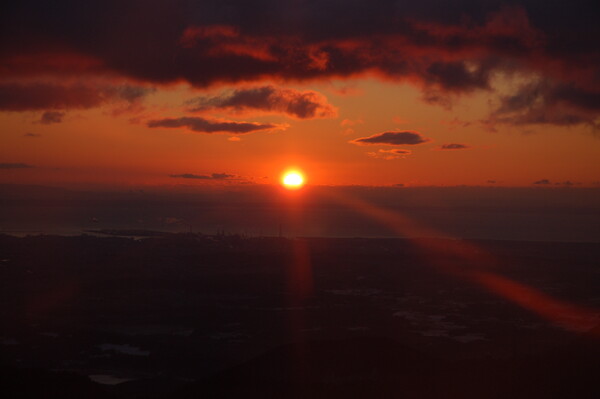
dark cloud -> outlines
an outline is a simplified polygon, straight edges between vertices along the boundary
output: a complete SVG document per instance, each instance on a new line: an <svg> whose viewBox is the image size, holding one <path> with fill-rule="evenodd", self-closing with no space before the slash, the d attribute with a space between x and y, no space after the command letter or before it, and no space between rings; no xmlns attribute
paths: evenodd
<svg viewBox="0 0 600 399"><path fill-rule="evenodd" d="M542 179L537 181L536 181L531 184L538 185L548 185L552 183L547 179Z"/></svg>
<svg viewBox="0 0 600 399"><path fill-rule="evenodd" d="M600 115L600 86L583 88L577 87L572 84L560 84L552 83L546 80L539 80L522 85L514 94L502 97L500 105L490 116L488 122L492 124L508 124L517 125L540 124L550 124L567 126L571 125L586 124L599 128L597 119Z"/></svg>
<svg viewBox="0 0 600 399"><path fill-rule="evenodd" d="M32 168L33 166L28 164L22 163L0 163L0 169L21 169Z"/></svg>
<svg viewBox="0 0 600 399"><path fill-rule="evenodd" d="M483 65L476 66L475 68L471 68L464 62L460 61L448 62L439 61L428 65L425 71L426 80L431 84L436 84L451 91L460 91L474 89L485 89L489 88L489 75L491 70Z"/></svg>
<svg viewBox="0 0 600 399"><path fill-rule="evenodd" d="M235 175L228 174L224 173L213 173L210 175L200 175L185 173L187 174L177 174L169 175L169 177L176 178L194 179L207 180L237 180Z"/></svg>
<svg viewBox="0 0 600 399"><path fill-rule="evenodd" d="M179 118L167 118L156 120L151 120L146 125L151 128L157 128L161 127L168 128L179 128L183 127L196 132L205 133L219 133L244 134L259 131L285 128L285 125L270 124L266 124L251 122L240 122L226 121L210 120L199 117L183 117Z"/></svg>
<svg viewBox="0 0 600 399"><path fill-rule="evenodd" d="M120 101L133 102L138 100L153 91L153 89L134 87L126 85L118 86L88 86L79 84L71 85L64 85L49 83L32 83L28 84L14 83L0 83L0 110L7 111L53 110L76 109L86 109L96 107L111 102ZM42 123L54 123L61 118L58 111L46 111L41 120Z"/></svg>
<svg viewBox="0 0 600 399"><path fill-rule="evenodd" d="M448 106L449 95L490 89L492 77L504 72L540 76L556 84L597 93L599 85L597 70L600 58L597 48L600 33L595 2L577 1L568 3L520 0L507 7L504 1L462 0L458 3L427 0L416 2L389 0L372 1L310 0L296 2L232 0L228 1L152 0L149 6L134 1L90 0L85 2L66 0L56 4L38 0L22 0L5 6L0 19L1 26L0 69L5 79L44 76L121 76L140 82L163 84L185 81L199 88L215 84L269 80L286 81L326 80L367 74L417 83L427 92L425 101ZM532 115L529 119L569 125L586 118L578 114L554 119L548 116Z"/></svg>
<svg viewBox="0 0 600 399"><path fill-rule="evenodd" d="M126 101L131 103L135 102L152 93L157 89L153 88L143 87L138 86L124 85L119 86L107 88L103 90L110 95Z"/></svg>
<svg viewBox="0 0 600 399"><path fill-rule="evenodd" d="M215 97L199 97L191 100L187 103L192 106L191 111L201 111L217 109L221 109L237 111L256 110L267 112L283 113L301 119L328 118L337 117L337 109L327 102L326 97L319 93L311 90L301 91L290 89L277 88L273 86L260 87L236 90L231 93Z"/></svg>
<svg viewBox="0 0 600 399"><path fill-rule="evenodd" d="M421 133L413 131L389 131L366 137L360 138L350 141L351 143L361 145L415 145L430 142L431 139L422 136Z"/></svg>
<svg viewBox="0 0 600 399"><path fill-rule="evenodd" d="M45 124L61 123L66 113L58 111L47 111L42 114L42 115L39 121L40 123Z"/></svg>
<svg viewBox="0 0 600 399"><path fill-rule="evenodd" d="M469 149L470 147L469 145L457 143L450 143L448 144L444 144L438 147L439 150L452 150Z"/></svg>

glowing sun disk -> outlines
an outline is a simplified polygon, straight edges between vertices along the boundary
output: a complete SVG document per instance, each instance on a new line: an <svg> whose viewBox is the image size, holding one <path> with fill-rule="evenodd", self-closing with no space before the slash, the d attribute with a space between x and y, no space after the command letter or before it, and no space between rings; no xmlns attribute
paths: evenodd
<svg viewBox="0 0 600 399"><path fill-rule="evenodd" d="M288 172L284 174L282 181L283 185L287 188L292 189L297 189L301 187L304 183L304 177L298 172L292 171L294 172Z"/></svg>

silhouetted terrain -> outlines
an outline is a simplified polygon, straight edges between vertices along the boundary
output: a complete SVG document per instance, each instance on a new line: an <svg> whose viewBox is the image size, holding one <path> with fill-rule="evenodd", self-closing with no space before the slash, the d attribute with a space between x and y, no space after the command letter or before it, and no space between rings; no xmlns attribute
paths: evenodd
<svg viewBox="0 0 600 399"><path fill-rule="evenodd" d="M2 389L13 397L102 398L256 397L260 398L405 397L414 398L595 397L599 392L595 379L600 369L598 313L600 306L600 244L424 239L249 238L233 235L170 234L140 239L117 236L118 230L107 236L0 236Z"/></svg>
<svg viewBox="0 0 600 399"><path fill-rule="evenodd" d="M279 187L267 185L245 185L241 187L182 186L148 187L139 190L85 191L54 187L0 184L0 232L15 234L46 233L66 235L80 234L83 230L114 229L167 231L172 232L192 231L213 234L222 231L261 236L278 235L280 225L285 236L351 237L398 237L398 231L340 199L353 198L402 215L420 225L429 227L437 233L433 236L465 238L505 239L531 241L600 242L600 188L482 187L421 187L307 186L302 191L302 201L295 201ZM302 213L302 220L290 221L290 212ZM401 237L414 238L414 232L403 231Z"/></svg>

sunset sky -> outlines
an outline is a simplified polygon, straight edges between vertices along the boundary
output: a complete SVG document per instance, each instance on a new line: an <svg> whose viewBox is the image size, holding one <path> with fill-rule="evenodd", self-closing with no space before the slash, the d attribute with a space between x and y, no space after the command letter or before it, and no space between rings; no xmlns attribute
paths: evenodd
<svg viewBox="0 0 600 399"><path fill-rule="evenodd" d="M516 1L303 1L186 1L182 0L104 1L12 1L0 14L0 183L57 185L124 186L276 184L285 170L294 167L304 172L309 185L495 186L571 186L592 187L600 185L600 27L596 2Z"/></svg>

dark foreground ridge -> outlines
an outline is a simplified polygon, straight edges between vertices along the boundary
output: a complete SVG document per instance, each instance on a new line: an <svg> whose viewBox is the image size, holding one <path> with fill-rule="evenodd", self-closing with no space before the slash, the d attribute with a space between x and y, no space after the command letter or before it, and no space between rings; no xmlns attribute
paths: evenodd
<svg viewBox="0 0 600 399"><path fill-rule="evenodd" d="M579 352L530 357L517 357L509 359L483 359L455 362L434 359L390 340L377 338L365 338L356 340L311 342L289 345L272 351L252 361L226 371L211 379L201 381L183 388L171 397L175 398L210 397L239 398L257 393L256 397L285 398L528 398L594 397L599 392L597 387L598 355L598 348L587 347Z"/></svg>
<svg viewBox="0 0 600 399"><path fill-rule="evenodd" d="M519 356L509 359L481 359L457 362L440 361L402 346L391 340L376 338L362 338L353 340L331 341L313 341L282 346L252 360L193 383L178 383L161 377L124 383L109 387L100 385L78 374L30 369L1 368L2 392L13 398L206 398L415 398L562 398L567 397L596 398L599 392L597 380L600 352L597 345L573 346L566 352L534 356Z"/></svg>
<svg viewBox="0 0 600 399"><path fill-rule="evenodd" d="M250 238L224 235L170 234L137 239L117 236L113 230L109 237L0 236L0 316L3 321L0 333L0 394L13 398L504 398L531 398L598 397L599 344L600 328L595 318L568 325L538 310L522 297L518 303L467 278L469 270L483 270L533 292L589 310L600 308L599 244L394 239Z"/></svg>

